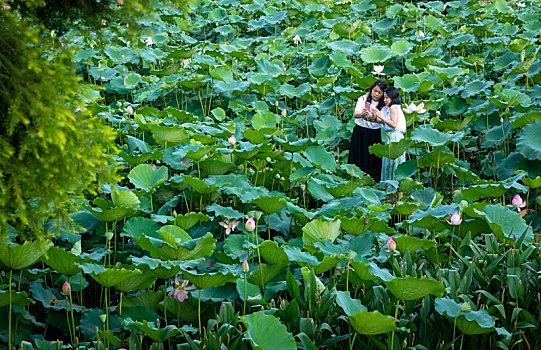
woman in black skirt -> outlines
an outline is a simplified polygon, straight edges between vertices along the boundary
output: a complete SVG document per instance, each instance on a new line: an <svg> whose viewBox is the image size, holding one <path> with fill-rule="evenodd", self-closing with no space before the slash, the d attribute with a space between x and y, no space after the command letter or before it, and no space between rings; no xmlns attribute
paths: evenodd
<svg viewBox="0 0 541 350"><path fill-rule="evenodd" d="M355 117L355 127L351 139L348 159L348 163L357 165L362 171L368 174L378 183L381 178L381 173L382 159L369 153L369 146L382 142L381 135L381 130L382 124L375 121L375 115L371 112L375 109L381 110L384 106L383 98L384 90L388 87L387 83L382 80L377 80L372 85L368 93L358 99L353 116Z"/></svg>

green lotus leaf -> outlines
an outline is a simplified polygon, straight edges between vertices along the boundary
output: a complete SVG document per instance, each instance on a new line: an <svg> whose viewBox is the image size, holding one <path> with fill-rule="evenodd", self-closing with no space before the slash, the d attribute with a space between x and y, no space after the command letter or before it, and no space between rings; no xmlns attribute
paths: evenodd
<svg viewBox="0 0 541 350"><path fill-rule="evenodd" d="M49 249L53 244L49 241L41 240L32 242L27 241L22 245L16 244L12 245L6 244L0 244L0 262L8 268L14 270L23 269L32 265L41 259L41 258Z"/></svg>
<svg viewBox="0 0 541 350"><path fill-rule="evenodd" d="M108 201L98 201L99 197L93 201L94 204L100 204L100 207L96 208L87 208L91 213L102 221L118 221L134 215L139 208L140 202L136 194L128 190L123 190L119 191L111 191L112 203Z"/></svg>
<svg viewBox="0 0 541 350"><path fill-rule="evenodd" d="M352 316L362 311L367 311L367 307L363 306L360 300L351 298L349 291L335 291L336 297L336 303L343 309L344 313L348 316Z"/></svg>
<svg viewBox="0 0 541 350"><path fill-rule="evenodd" d="M213 287L218 287L226 284L227 283L235 283L239 277L230 271L225 274L221 272L209 273L199 274L201 273L194 273L184 270L182 272L185 278L195 285L199 289L203 289Z"/></svg>
<svg viewBox="0 0 541 350"><path fill-rule="evenodd" d="M340 227L341 221L339 220L328 222L327 221L313 220L307 224L302 228L303 234L302 241L303 239L303 246L307 251L314 252L316 251L314 244L315 242L319 242L323 240L329 240L333 243L340 234Z"/></svg>
<svg viewBox="0 0 541 350"><path fill-rule="evenodd" d="M240 141L238 143L239 147L234 149L234 154L240 158L244 160L247 160L253 157L258 153L260 152L261 148L261 146L250 144L252 143Z"/></svg>
<svg viewBox="0 0 541 350"><path fill-rule="evenodd" d="M271 214L277 212L282 209L286 206L286 200L277 196L262 196L252 200L251 202L259 207L263 211L268 214Z"/></svg>
<svg viewBox="0 0 541 350"><path fill-rule="evenodd" d="M200 212L189 212L191 213L182 214L175 216L174 224L184 230L187 230L199 223L205 222L210 220L210 217Z"/></svg>
<svg viewBox="0 0 541 350"><path fill-rule="evenodd" d="M352 41L348 40L344 40L340 41L336 41L327 43L326 46L333 51L340 52L341 52L347 55L357 55L360 45Z"/></svg>
<svg viewBox="0 0 541 350"><path fill-rule="evenodd" d="M333 32L343 37L354 40L358 38L362 35L362 31L365 25L362 20L358 20L352 23L349 23L346 21L339 22L333 25Z"/></svg>
<svg viewBox="0 0 541 350"><path fill-rule="evenodd" d="M148 322L146 319L141 322L132 320L129 316L123 320L123 324L129 327L134 327L140 330L144 334L156 342L160 342L162 343L168 339L175 336L181 332L180 329L173 325L169 325L162 328L158 326L153 322Z"/></svg>
<svg viewBox="0 0 541 350"><path fill-rule="evenodd" d="M461 75L465 74L467 71L459 67L445 67L429 66L430 69L433 70L438 77L444 80L447 80L452 79Z"/></svg>
<svg viewBox="0 0 541 350"><path fill-rule="evenodd" d="M399 40L394 42L391 46L391 50L398 56L403 56L407 54L411 49L412 47L410 43L408 41L404 40Z"/></svg>
<svg viewBox="0 0 541 350"><path fill-rule="evenodd" d="M230 172L234 172L239 169L234 163L226 161L221 160L213 157L214 158L207 158L203 160L199 163L201 170L208 175L222 175L226 174Z"/></svg>
<svg viewBox="0 0 541 350"><path fill-rule="evenodd" d="M396 326L393 317L386 315L384 315L377 311L370 312L366 311L361 311L351 316L349 316L349 320L353 328L357 333L365 335L375 335L387 333L395 330Z"/></svg>
<svg viewBox="0 0 541 350"><path fill-rule="evenodd" d="M84 262L82 258L62 248L52 246L47 252L45 259L45 263L53 269L62 274L68 276L72 276L76 274L81 271L81 268L76 264Z"/></svg>
<svg viewBox="0 0 541 350"><path fill-rule="evenodd" d="M324 256L322 261L318 264L310 266L313 267L314 273L317 275L324 273L330 270L336 266L340 259L335 256Z"/></svg>
<svg viewBox="0 0 541 350"><path fill-rule="evenodd" d="M362 51L361 56L362 60L366 63L382 63L389 59L389 58L393 56L393 51L386 47L380 47L373 46L366 48Z"/></svg>
<svg viewBox="0 0 541 350"><path fill-rule="evenodd" d="M285 252L283 248L279 247L277 243L273 241L265 240L260 244L259 249L261 256L268 264L275 265L287 265L289 261L288 256Z"/></svg>
<svg viewBox="0 0 541 350"><path fill-rule="evenodd" d="M321 145L311 145L306 148L304 152L308 160L313 164L323 169L336 170L337 166L335 158L333 154L329 152Z"/></svg>
<svg viewBox="0 0 541 350"><path fill-rule="evenodd" d="M311 85L308 83L304 83L296 87L292 85L285 83L280 87L279 92L284 95L291 99L295 97L301 98L310 93L311 89Z"/></svg>
<svg viewBox="0 0 541 350"><path fill-rule="evenodd" d="M393 209L391 213L394 214L399 214L407 216L411 215L411 214L419 209L421 209L426 208L426 207L425 203L415 202L398 202L396 206Z"/></svg>
<svg viewBox="0 0 541 350"><path fill-rule="evenodd" d="M462 119L445 119L435 125L436 128L441 131L459 131L464 129L472 120L475 116L473 115L469 115Z"/></svg>
<svg viewBox="0 0 541 350"><path fill-rule="evenodd" d="M136 238L143 233L154 237L155 232L160 228L160 225L153 220L141 217L134 217L127 220L123 227L123 231L120 236L125 236L133 238Z"/></svg>
<svg viewBox="0 0 541 350"><path fill-rule="evenodd" d="M470 200L477 200L481 198L499 198L507 192L507 189L501 184L481 184L477 185L474 185L463 188L461 192L465 199Z"/></svg>
<svg viewBox="0 0 541 350"><path fill-rule="evenodd" d="M511 119L511 123L513 127L513 128L518 129L523 127L535 121L540 121L541 119L541 111L535 111L533 112L529 112L524 114L520 114L518 113Z"/></svg>
<svg viewBox="0 0 541 350"><path fill-rule="evenodd" d="M433 295L437 297L442 297L445 292L445 285L438 281L426 278L419 278L408 276L401 278L396 278L390 281L385 281L384 283L394 296L401 300L407 301L420 299L428 295Z"/></svg>
<svg viewBox="0 0 541 350"><path fill-rule="evenodd" d="M250 341L254 349L261 350L293 350L297 349L297 345L291 333L288 332L286 326L280 322L277 318L271 315L266 315L262 310L242 317L241 319L247 329L246 336Z"/></svg>
<svg viewBox="0 0 541 350"><path fill-rule="evenodd" d="M483 93L487 94L490 87L494 85L494 82L490 81L480 80L475 80L470 82L464 86L464 89L461 95L464 98L473 98Z"/></svg>
<svg viewBox="0 0 541 350"><path fill-rule="evenodd" d="M436 247L436 242L425 238L421 239L416 237L410 236L402 236L398 237L393 237L399 251L405 253L407 249L412 253L419 249L428 250Z"/></svg>
<svg viewBox="0 0 541 350"><path fill-rule="evenodd" d="M539 137L541 130L541 121L537 120L523 127L523 128L517 141L517 147L520 153L530 160L541 160L541 138Z"/></svg>
<svg viewBox="0 0 541 350"><path fill-rule="evenodd" d="M136 290L141 289L146 289L151 287L155 282L157 278L153 271L147 270L139 274L134 274L123 280L115 285L116 289L123 292L127 292ZM130 271L136 269L130 265L129 267Z"/></svg>
<svg viewBox="0 0 541 350"><path fill-rule="evenodd" d="M346 54L343 53L338 51L335 51L331 53L329 57L333 64L338 67L343 69L347 69L351 67L352 67L352 62L347 58Z"/></svg>
<svg viewBox="0 0 541 350"><path fill-rule="evenodd" d="M266 285L278 275L283 272L287 264L283 265L272 265L261 264L258 269L251 271L247 281L258 286Z"/></svg>
<svg viewBox="0 0 541 350"><path fill-rule="evenodd" d="M271 62L266 59L261 59L257 61L257 68L259 72L263 73L267 76L271 77L275 77L279 75L284 73L284 71L280 65Z"/></svg>
<svg viewBox="0 0 541 350"><path fill-rule="evenodd" d="M207 209L206 210L210 212L214 212L215 216L219 216L220 215L226 218L237 219L241 219L245 217L245 214L242 213L230 207L225 207L219 205L215 203L205 208Z"/></svg>
<svg viewBox="0 0 541 350"><path fill-rule="evenodd" d="M489 315L486 310L470 311L461 311L462 305L447 297L435 299L435 310L442 315L447 316L453 320L452 322L456 322L457 327L465 334L471 335L488 333L495 330L495 321L493 317Z"/></svg>
<svg viewBox="0 0 541 350"><path fill-rule="evenodd" d="M464 132L460 132L453 134L445 134L435 129L428 127L417 127L412 131L411 135L411 139L418 142L427 142L430 146L434 147L443 146L450 142L459 142L464 136Z"/></svg>
<svg viewBox="0 0 541 350"><path fill-rule="evenodd" d="M169 236L166 240L162 240L142 235L135 239L136 243L143 249L149 252L152 257L165 260L189 260L198 259L203 257L212 255L216 246L216 241L210 232L205 235L206 236L194 240L190 240L187 234L182 237L173 237L173 235ZM173 240L172 244L166 241L168 240ZM178 238L180 243L176 243Z"/></svg>
<svg viewBox="0 0 541 350"><path fill-rule="evenodd" d="M525 234L524 243L530 243L534 237L532 227L527 224L525 220L521 217L519 213L509 208L499 205L486 205L483 211L475 209L474 212L481 217L485 219L494 234L502 241L513 242L513 235L518 238Z"/></svg>
<svg viewBox="0 0 541 350"><path fill-rule="evenodd" d="M396 88L402 89L406 92L416 92L419 88L421 84L421 82L418 76L414 74L406 74L401 77L398 77L398 76L394 78L394 84Z"/></svg>
<svg viewBox="0 0 541 350"><path fill-rule="evenodd" d="M135 276L139 276L143 273L139 270L131 270L124 268L104 268L99 271L90 266L95 264L86 264L84 263L80 265L85 273L90 275L95 281L104 287L107 288L115 287L125 280L131 277Z"/></svg>
<svg viewBox="0 0 541 350"><path fill-rule="evenodd" d="M522 180L524 184L530 188L540 188L541 186L541 177L539 176L537 176L537 177L533 179L529 178L523 178Z"/></svg>
<svg viewBox="0 0 541 350"><path fill-rule="evenodd" d="M260 130L271 129L276 128L278 121L278 117L277 115L273 113L268 111L263 111L265 112L259 112L254 115L252 119L252 126L253 126L255 130Z"/></svg>
<svg viewBox="0 0 541 350"><path fill-rule="evenodd" d="M220 187L214 184L210 184L205 180L207 179L201 180L195 177L188 175L182 175L183 183L188 185L192 187L196 192L203 194L209 194L214 192L218 190Z"/></svg>
<svg viewBox="0 0 541 350"><path fill-rule="evenodd" d="M410 219L406 220L405 223L410 224L414 226L429 229L433 229L437 225L444 219L451 216L453 212L457 210L457 205L441 205L435 208L429 208L422 210L418 210L416 214L411 216Z"/></svg>
<svg viewBox="0 0 541 350"><path fill-rule="evenodd" d="M391 159L396 159L404 154L408 150L413 146L414 142L410 139L405 138L397 142L393 142L386 144L375 144L369 147L369 152L379 157L385 157Z"/></svg>
<svg viewBox="0 0 541 350"><path fill-rule="evenodd" d="M168 168L164 166L159 167L154 169L152 165L146 164L140 164L132 169L128 175L129 180L136 188L148 190L154 189L163 183L168 180Z"/></svg>
<svg viewBox="0 0 541 350"><path fill-rule="evenodd" d="M369 281L373 280L384 281L389 281L393 280L396 276L391 275L388 270L380 268L374 263L367 263L360 261L354 261L350 263L355 274L360 278L358 279Z"/></svg>
<svg viewBox="0 0 541 350"><path fill-rule="evenodd" d="M159 259L154 259L147 256L140 258L132 256L131 259L134 264L139 268L144 269L143 275L148 271L154 277L166 280L171 278L177 276L182 269L194 268L198 260L192 260L184 262L178 261L163 261ZM122 284L118 285L122 287Z"/></svg>
<svg viewBox="0 0 541 350"><path fill-rule="evenodd" d="M124 88L128 89L132 89L136 87L141 80L141 76L139 74L135 73L130 73L125 77L123 81L124 85Z"/></svg>
<svg viewBox="0 0 541 350"><path fill-rule="evenodd" d="M455 96L455 97L450 98L444 105L445 112L449 115L453 116L457 116L464 113L469 107L467 103L464 99L459 96Z"/></svg>
<svg viewBox="0 0 541 350"><path fill-rule="evenodd" d="M309 67L309 72L312 76L319 77L324 76L329 68L331 63L328 57L326 56L322 56L314 59Z"/></svg>
<svg viewBox="0 0 541 350"><path fill-rule="evenodd" d="M245 295L247 301L250 301L250 299L262 298L261 291L259 287L246 281L246 284L244 278L239 278L236 282L236 289L238 293L241 300L242 301L246 300L245 299Z"/></svg>
<svg viewBox="0 0 541 350"><path fill-rule="evenodd" d="M190 137L187 131L183 127L177 126L155 125L154 124L150 126L150 130L154 138L158 143L162 145L167 144L168 147L188 142Z"/></svg>
<svg viewBox="0 0 541 350"><path fill-rule="evenodd" d="M28 297L28 295L25 291L21 292L11 291L11 299L10 296L10 292L7 290L0 290L0 307L7 306L11 304L20 308L24 308L32 302L32 299Z"/></svg>

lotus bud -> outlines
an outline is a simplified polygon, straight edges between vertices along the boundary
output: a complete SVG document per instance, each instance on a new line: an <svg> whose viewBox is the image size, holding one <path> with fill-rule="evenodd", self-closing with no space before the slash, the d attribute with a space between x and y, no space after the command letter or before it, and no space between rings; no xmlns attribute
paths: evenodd
<svg viewBox="0 0 541 350"><path fill-rule="evenodd" d="M106 322L106 318L107 318L106 314L100 314L99 316L99 320L100 319L102 323L105 323Z"/></svg>
<svg viewBox="0 0 541 350"><path fill-rule="evenodd" d="M156 165L154 164L152 164L152 169L155 170L156 170Z"/></svg>
<svg viewBox="0 0 541 350"><path fill-rule="evenodd" d="M236 145L236 139L235 135L231 135L228 139L229 144L233 146Z"/></svg>
<svg viewBox="0 0 541 350"><path fill-rule="evenodd" d="M451 225L455 226L460 224L462 222L462 218L461 220L460 216L456 210L451 216L450 219L447 219L447 222Z"/></svg>
<svg viewBox="0 0 541 350"><path fill-rule="evenodd" d="M520 209L525 207L527 203L523 201L520 195L518 194L516 194L513 198L510 205L508 205L508 206L516 208L519 213L522 210Z"/></svg>
<svg viewBox="0 0 541 350"><path fill-rule="evenodd" d="M243 273L247 274L249 271L249 265L246 259L245 258L242 264L242 269Z"/></svg>
<svg viewBox="0 0 541 350"><path fill-rule="evenodd" d="M61 294L66 296L71 294L71 287L68 281L65 281L62 287Z"/></svg>
<svg viewBox="0 0 541 350"><path fill-rule="evenodd" d="M353 168L351 168L350 170L350 174L353 178L355 175L355 173Z"/></svg>
<svg viewBox="0 0 541 350"><path fill-rule="evenodd" d="M275 102L275 106L278 107L279 103L277 99Z"/></svg>
<svg viewBox="0 0 541 350"><path fill-rule="evenodd" d="M282 111L282 116L285 117L286 117L287 113L287 111L285 107Z"/></svg>
<svg viewBox="0 0 541 350"><path fill-rule="evenodd" d="M133 107L130 105L128 105L125 109L126 113L131 114L135 113L134 112Z"/></svg>
<svg viewBox="0 0 541 350"><path fill-rule="evenodd" d="M394 252L396 251L396 243L393 239L392 237L389 237L386 243L387 247L389 251Z"/></svg>
<svg viewBox="0 0 541 350"><path fill-rule="evenodd" d="M255 230L256 225L255 221L253 217L249 217L249 218L246 222L245 227L247 231L252 232Z"/></svg>

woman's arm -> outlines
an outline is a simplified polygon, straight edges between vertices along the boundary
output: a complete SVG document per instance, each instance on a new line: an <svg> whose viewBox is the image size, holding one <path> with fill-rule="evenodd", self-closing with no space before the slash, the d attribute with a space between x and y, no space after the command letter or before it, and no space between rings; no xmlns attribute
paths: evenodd
<svg viewBox="0 0 541 350"><path fill-rule="evenodd" d="M390 118L392 119L386 119L379 113L376 118L376 121L379 122L385 123L391 127L396 129L398 122L398 112L394 106L389 107L390 113Z"/></svg>
<svg viewBox="0 0 541 350"><path fill-rule="evenodd" d="M366 99L367 97L365 94L358 99L354 112L353 117L357 118L361 118L364 116L366 116L366 113L364 113Z"/></svg>

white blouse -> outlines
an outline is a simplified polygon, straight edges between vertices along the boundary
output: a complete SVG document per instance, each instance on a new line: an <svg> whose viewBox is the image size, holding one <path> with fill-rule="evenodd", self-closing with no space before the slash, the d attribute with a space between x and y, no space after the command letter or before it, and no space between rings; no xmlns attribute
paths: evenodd
<svg viewBox="0 0 541 350"><path fill-rule="evenodd" d="M390 112L390 108L393 108L397 110L398 120L396 128L393 128L387 124L386 123L384 127L386 131L399 131L405 134L406 130L406 120L403 112L401 107L398 105L394 105L390 107L386 106L382 108L381 112L385 119L390 120L391 120Z"/></svg>
<svg viewBox="0 0 541 350"><path fill-rule="evenodd" d="M367 128L370 129L379 129L383 126L381 125L383 124L371 121L370 121L364 118L355 118L355 123L361 127ZM366 100L368 96L367 94L360 97L357 102L354 113L358 113L361 114L365 106L365 104ZM378 105L379 101L372 101L371 104L371 109L376 109Z"/></svg>

